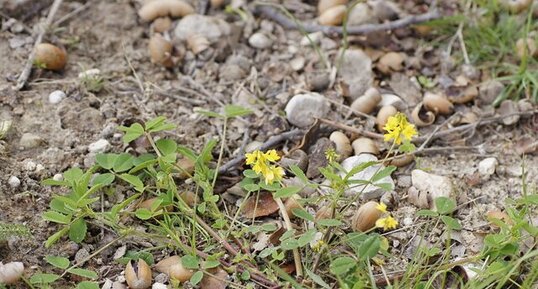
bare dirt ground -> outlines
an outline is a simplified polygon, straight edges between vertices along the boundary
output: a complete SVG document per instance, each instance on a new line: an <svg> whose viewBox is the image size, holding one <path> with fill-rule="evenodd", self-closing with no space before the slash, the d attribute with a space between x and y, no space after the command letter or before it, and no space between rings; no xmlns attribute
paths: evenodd
<svg viewBox="0 0 538 289"><path fill-rule="evenodd" d="M33 46L29 32L47 12L51 1L30 1L14 10L3 11L2 22L6 23L7 17L18 19L25 28L19 32L1 29L0 37L0 120L12 120L12 127L0 144L0 221L27 225L32 237L13 237L0 245L0 261L21 261L27 266L27 275L49 268L43 257L47 255L61 255L75 259L107 243L109 236L96 227L89 230L90 238L80 245L65 239L49 249L44 248L44 241L57 230L54 225L43 220L41 215L47 208L54 190L39 183L72 167L88 168L94 163L94 156L87 147L100 139L107 139L111 145L109 151L120 152L126 148L116 127L162 115L178 126L169 136L186 146L199 150L208 139L221 135L222 122L193 112L197 109L218 111L223 104L238 104L251 108L255 114L231 122L225 152L225 160L233 159L235 150L241 146L244 134L248 135L248 142L265 141L270 137L293 128L287 121L284 110L289 99L299 92L311 90L312 76L318 71L319 57L313 49L301 45L302 33L284 29L270 20L257 16L243 21L237 15L226 13L221 9L211 9L207 13L234 25L225 48L214 47L210 54L195 56L189 53L171 70L151 62L148 54L149 24L142 22L136 14L140 4L133 1L96 1L89 3L65 0L57 14L56 20L85 4L82 10L56 27L46 35L46 40L65 48L68 54L68 64L61 73L34 69L26 87L19 92L12 88ZM461 137L443 138L432 141L431 146L446 148L419 155L413 164L398 170L393 176L396 183L396 193L402 198L393 215L405 225L408 219L413 220L417 207L406 201L412 168L420 168L452 179L458 204L465 204L456 215L464 227L457 237L462 247L461 256L480 252L482 232L489 229L483 215L489 211L503 208L505 198L514 198L521 195L522 167L526 169L528 186L538 185L538 157L533 154L522 156L515 151L516 142L524 136L536 140L538 135L538 116L523 117L515 124L507 125L497 122L477 128L462 141ZM377 52L400 51L410 56L423 47L431 47L439 62L448 39L442 38L443 45L434 47L428 44L433 38L408 32L398 35L381 33L374 40L354 38L351 47L367 49L374 59ZM371 122L349 114L348 103L331 82L319 91L334 103L326 118L340 123L375 131ZM117 278L124 269L110 261L115 248L111 248L86 265L100 273L100 280ZM79 73L94 68L98 68L105 81L103 89L92 93L80 82ZM320 43L322 51L335 62L340 44L338 37L323 36ZM254 48L248 43L249 35L260 30L270 34L272 43L267 49ZM410 228L392 233L395 250L403 252L414 231ZM498 160L494 173L488 177L478 174L478 162L491 156ZM290 1L302 20L314 15L310 4ZM392 73L386 74L374 69L375 85L392 90L388 84ZM488 104L475 104L458 105L487 115L495 110ZM420 75L421 64L417 68L410 65L398 72L408 78ZM49 94L56 90L64 91L67 97L55 105L49 102ZM7 182L13 175L21 180L20 186L10 186ZM292 60L306 62L299 70L291 67ZM439 64L429 66L433 77L440 72ZM468 146L467 150L450 150L455 145ZM426 135L433 130L424 128L420 135ZM289 142L283 147L292 148L295 143ZM435 124L441 124L447 118L440 118ZM461 68L457 64L454 75Z"/></svg>

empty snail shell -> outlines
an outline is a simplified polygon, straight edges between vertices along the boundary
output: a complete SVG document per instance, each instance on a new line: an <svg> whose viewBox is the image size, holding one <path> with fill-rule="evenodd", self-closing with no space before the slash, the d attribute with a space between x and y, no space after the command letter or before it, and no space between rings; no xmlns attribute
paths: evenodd
<svg viewBox="0 0 538 289"><path fill-rule="evenodd" d="M330 205L327 205L320 207L316 213L315 220L318 221L324 219L328 219L332 218L332 209Z"/></svg>
<svg viewBox="0 0 538 289"><path fill-rule="evenodd" d="M352 224L351 226L354 231L363 232L368 230L374 227L377 220L382 217L382 212L378 208L378 202L370 201L360 206L352 218Z"/></svg>
<svg viewBox="0 0 538 289"><path fill-rule="evenodd" d="M334 143L336 147L336 151L340 156L342 158L346 158L350 156L352 154L353 150L348 137L343 133L339 131L334 131L330 136L330 140Z"/></svg>
<svg viewBox="0 0 538 289"><path fill-rule="evenodd" d="M151 270L147 263L143 259L139 259L135 266L132 265L132 261L129 261L125 269L125 278L130 288L135 289L145 289L151 287L152 274Z"/></svg>
<svg viewBox="0 0 538 289"><path fill-rule="evenodd" d="M24 264L21 262L11 262L4 264L3 265L0 261L0 284L3 284L8 285L16 283L21 277L24 271Z"/></svg>
<svg viewBox="0 0 538 289"><path fill-rule="evenodd" d="M172 60L172 53L173 47L170 41L166 40L162 35L158 34L154 34L150 39L148 47L150 54L151 59L153 63L161 64L166 67L172 67L174 64Z"/></svg>
<svg viewBox="0 0 538 289"><path fill-rule="evenodd" d="M391 105L386 105L388 106L383 106L379 111L376 118L377 127L379 131L383 131L383 129L389 117L396 115L398 111L395 107Z"/></svg>
<svg viewBox="0 0 538 289"><path fill-rule="evenodd" d="M431 125L435 120L435 114L432 112L427 110L424 106L422 102L416 106L412 112L411 116L413 120L413 123L420 127Z"/></svg>
<svg viewBox="0 0 538 289"><path fill-rule="evenodd" d="M361 138L358 138L352 142L352 145L354 152L355 155L358 155L362 153L369 153L375 155L379 154L379 149L377 145L372 139L363 137L359 137Z"/></svg>
<svg viewBox="0 0 538 289"><path fill-rule="evenodd" d="M286 209L286 211L289 217L291 218L294 216L293 211L294 209L298 209L302 208L301 204L297 201L302 198L301 197L301 196L297 194L294 194L286 200L284 204Z"/></svg>
<svg viewBox="0 0 538 289"><path fill-rule="evenodd" d="M459 104L463 104L471 101L475 99L476 96L478 96L478 89L476 86L472 85L465 88L456 91L455 95L453 95L449 96L449 100L453 103Z"/></svg>
<svg viewBox="0 0 538 289"><path fill-rule="evenodd" d="M414 161L415 158L414 155L408 154L403 155L397 156L388 162L389 165L392 165L398 167L402 167L406 166Z"/></svg>
<svg viewBox="0 0 538 289"><path fill-rule="evenodd" d="M538 56L538 50L536 45L535 40L529 37L525 39L521 38L517 40L515 49L516 51L516 55L521 59L526 56L532 57L534 56Z"/></svg>
<svg viewBox="0 0 538 289"><path fill-rule="evenodd" d="M159 17L169 16L174 17L182 17L186 15L195 13L194 8L189 4L183 1L179 0L160 0L158 1L151 1L146 3L139 9L138 14L144 21L151 21Z"/></svg>
<svg viewBox="0 0 538 289"><path fill-rule="evenodd" d="M176 255L169 257L162 260L155 265L155 269L159 272L169 275L171 279L177 280L181 282L184 282L190 279L194 273L193 271L184 267L180 257Z"/></svg>
<svg viewBox="0 0 538 289"><path fill-rule="evenodd" d="M341 24L346 13L347 9L345 5L338 5L328 9L321 14L318 19L319 23L323 25L336 26Z"/></svg>
<svg viewBox="0 0 538 289"><path fill-rule="evenodd" d="M350 106L352 110L361 112L367 114L371 113L376 107L377 105L381 100L381 95L377 89L373 87L371 87L361 96L354 101L353 102Z"/></svg>
<svg viewBox="0 0 538 289"><path fill-rule="evenodd" d="M58 71L62 70L65 66L67 62L67 56L66 52L62 49L52 44L48 43L41 43L36 46L35 51L35 56L34 63L37 67L50 70Z"/></svg>
<svg viewBox="0 0 538 289"><path fill-rule="evenodd" d="M344 5L348 3L348 0L319 0L318 5L318 15L320 15L330 8L340 5Z"/></svg>
<svg viewBox="0 0 538 289"><path fill-rule="evenodd" d="M424 95L423 102L424 106L429 110L434 112L435 114L439 113L444 114L450 114L453 110L453 104L445 97L438 94L435 94L430 92L426 92Z"/></svg>
<svg viewBox="0 0 538 289"><path fill-rule="evenodd" d="M208 48L209 48L210 44L209 40L205 37L201 35L197 34L192 34L194 35L190 35L187 39L187 44L190 50L196 55L204 51Z"/></svg>

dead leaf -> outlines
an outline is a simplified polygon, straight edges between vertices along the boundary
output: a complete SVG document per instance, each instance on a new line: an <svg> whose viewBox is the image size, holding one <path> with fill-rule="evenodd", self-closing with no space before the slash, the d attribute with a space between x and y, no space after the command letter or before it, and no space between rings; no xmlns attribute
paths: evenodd
<svg viewBox="0 0 538 289"><path fill-rule="evenodd" d="M253 218L267 216L273 214L279 210L278 204L276 202L273 198L272 193L267 191L262 191L258 195L254 195L248 198L245 203L243 211L243 215L248 218Z"/></svg>
<svg viewBox="0 0 538 289"><path fill-rule="evenodd" d="M227 288L227 283L226 281L229 277L228 273L220 267L215 268L207 269L207 272L202 279L200 284L200 288L203 289L223 289Z"/></svg>

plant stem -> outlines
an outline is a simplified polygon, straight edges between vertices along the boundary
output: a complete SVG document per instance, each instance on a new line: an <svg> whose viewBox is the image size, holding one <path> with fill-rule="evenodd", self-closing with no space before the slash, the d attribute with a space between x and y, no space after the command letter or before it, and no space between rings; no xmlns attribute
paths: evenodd
<svg viewBox="0 0 538 289"><path fill-rule="evenodd" d="M275 200L278 205L285 223L287 231L291 231L292 229L292 225L289 217L286 210L285 206L280 198L275 198ZM301 257L298 249L294 247L293 252L296 271L296 276L299 277L303 275L302 268Z"/></svg>

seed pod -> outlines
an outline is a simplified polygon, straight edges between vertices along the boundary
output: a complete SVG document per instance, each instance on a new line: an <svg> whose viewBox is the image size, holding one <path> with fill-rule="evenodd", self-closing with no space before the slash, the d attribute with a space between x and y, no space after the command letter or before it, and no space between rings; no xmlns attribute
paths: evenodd
<svg viewBox="0 0 538 289"><path fill-rule="evenodd" d="M350 106L352 110L361 112L367 114L371 113L376 107L377 105L381 100L381 95L377 89L373 87L371 87L361 96L354 101L353 102Z"/></svg>
<svg viewBox="0 0 538 289"><path fill-rule="evenodd" d="M377 145L372 139L363 137L360 137L353 141L352 145L354 152L355 155L359 155L362 153L369 153L375 155L379 154L379 149Z"/></svg>
<svg viewBox="0 0 538 289"><path fill-rule="evenodd" d="M199 34L192 34L194 35L190 35L187 39L187 44L189 49L196 55L206 50L210 45L210 43L207 38Z"/></svg>
<svg viewBox="0 0 538 289"><path fill-rule="evenodd" d="M190 279L194 273L193 271L186 268L182 265L180 256L175 255L170 257L169 257L162 260L155 265L155 269L159 272L169 275L171 279L177 280L181 282L184 282Z"/></svg>
<svg viewBox="0 0 538 289"><path fill-rule="evenodd" d="M145 289L151 287L152 277L151 269L143 259L139 259L137 264L133 267L131 260L127 265L125 271L125 278L128 284L131 289Z"/></svg>
<svg viewBox="0 0 538 289"><path fill-rule="evenodd" d="M11 262L4 264L3 265L0 261L0 284L10 285L15 283L19 280L22 275L24 271L24 264L21 262Z"/></svg>
<svg viewBox="0 0 538 289"><path fill-rule="evenodd" d="M179 0L160 0L158 1L152 1L148 2L139 9L138 14L144 21L151 21L159 17L169 16L174 17L182 17L186 15L195 13L194 8L189 4L183 1Z"/></svg>
<svg viewBox="0 0 538 289"><path fill-rule="evenodd" d="M381 217L383 213L378 209L377 210L378 202L371 201L361 205L352 218L352 230L360 232L364 232L374 227L377 220Z"/></svg>
<svg viewBox="0 0 538 289"><path fill-rule="evenodd" d="M394 106L390 105L386 106L383 106L379 111L377 115L376 121L378 130L382 132L384 131L384 127L389 117L396 115L398 111Z"/></svg>
<svg viewBox="0 0 538 289"><path fill-rule="evenodd" d="M301 196L297 194L294 194L286 200L284 204L288 215L290 218L294 217L293 210L294 209L298 209L302 208L301 204L297 201L302 198L301 197Z"/></svg>
<svg viewBox="0 0 538 289"><path fill-rule="evenodd" d="M345 15L347 9L345 5L338 5L328 9L319 16L318 21L321 25L323 25L336 26L341 24Z"/></svg>
<svg viewBox="0 0 538 289"><path fill-rule="evenodd" d="M435 121L435 114L432 112L427 110L424 106L422 102L421 101L414 109L411 116L413 120L413 123L417 125L418 127L422 127L430 125Z"/></svg>
<svg viewBox="0 0 538 289"><path fill-rule="evenodd" d="M327 10L332 7L340 5L344 5L348 3L348 0L319 0L318 5L318 15L320 15Z"/></svg>
<svg viewBox="0 0 538 289"><path fill-rule="evenodd" d="M172 44L161 35L160 34L156 34L151 37L149 42L149 46L148 46L152 62L162 65L166 67L172 67L174 64L172 60L172 52L173 48Z"/></svg>
<svg viewBox="0 0 538 289"><path fill-rule="evenodd" d="M350 156L353 151L353 150L351 146L349 138L343 133L339 131L334 131L330 136L330 140L334 143L336 148L336 152L340 155L341 158L346 158Z"/></svg>
<svg viewBox="0 0 538 289"><path fill-rule="evenodd" d="M426 92L424 95L423 102L424 106L429 110L435 113L436 114L440 113L443 114L450 114L453 110L453 104L445 97L438 94L435 94L430 92Z"/></svg>
<svg viewBox="0 0 538 289"><path fill-rule="evenodd" d="M34 63L37 67L50 70L58 71L63 70L65 66L67 61L67 56L66 52L62 49L56 46L49 43L41 43L36 46Z"/></svg>

